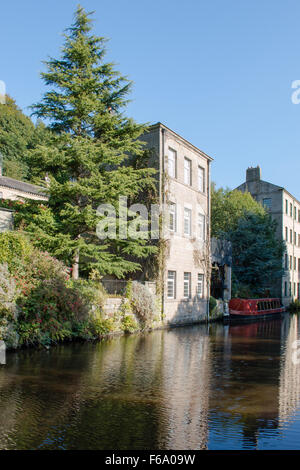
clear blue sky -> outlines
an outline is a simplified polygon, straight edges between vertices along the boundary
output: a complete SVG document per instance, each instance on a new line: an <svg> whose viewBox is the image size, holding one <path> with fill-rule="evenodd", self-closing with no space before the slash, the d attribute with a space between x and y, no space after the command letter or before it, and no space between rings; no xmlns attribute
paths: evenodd
<svg viewBox="0 0 300 470"><path fill-rule="evenodd" d="M140 122L162 122L192 142L214 158L212 178L218 185L234 187L243 182L246 166L261 164L264 179L285 187L299 199L300 106L291 103L291 82L300 78L300 0L229 0L151 0L82 0L80 4L89 11L95 10L95 33L110 38L107 58L116 62L119 70L135 82L128 114ZM11 0L1 2L0 17L1 60L0 65L0 79L6 82L8 92L28 114L26 107L39 100L45 89L39 75L43 67L41 62L50 55L57 58L62 42L62 31L71 24L77 0Z"/></svg>

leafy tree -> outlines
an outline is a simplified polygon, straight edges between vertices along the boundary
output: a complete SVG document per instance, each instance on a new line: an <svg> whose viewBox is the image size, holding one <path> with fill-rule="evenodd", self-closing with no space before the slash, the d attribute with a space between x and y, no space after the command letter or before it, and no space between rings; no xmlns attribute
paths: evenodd
<svg viewBox="0 0 300 470"><path fill-rule="evenodd" d="M243 193L237 190L231 190L222 188L216 189L215 184L212 184L211 193L211 231L213 237L217 237L222 232L226 232L236 227L241 217L243 217L246 212L251 212L258 215L264 215L265 211L261 204L260 204L254 200L250 193Z"/></svg>
<svg viewBox="0 0 300 470"><path fill-rule="evenodd" d="M41 102L33 107L35 116L49 120L51 132L47 134L46 142L35 146L30 153L30 165L33 176L48 174L50 180L49 191L49 208L38 213L33 218L27 229L33 233L37 242L53 254L73 265L73 277L77 279L79 263L82 270L96 269L102 274L109 273L121 277L129 272L133 272L141 268L141 262L157 249L144 239L109 240L100 241L96 235L96 227L99 220L96 210L100 203L112 203L118 214L118 200L121 195L127 196L131 203L137 201L142 191L155 190L154 170L142 164L144 157L143 145L138 139L146 128L123 115L132 83L114 69L114 65L104 61L106 39L91 34L91 20L86 12L79 6L76 11L74 24L67 30L61 58L46 61L47 71L41 75L45 83L51 89L45 93Z"/></svg>
<svg viewBox="0 0 300 470"><path fill-rule="evenodd" d="M231 241L233 253L233 294L237 296L256 297L267 295L274 295L281 277L283 273L282 262L285 246L284 242L280 241L276 238L276 223L269 214L256 214L248 212L238 220L237 225L225 234L226 238Z"/></svg>
<svg viewBox="0 0 300 470"><path fill-rule="evenodd" d="M7 176L18 179L27 179L28 173L28 167L25 158L26 151L28 146L32 140L35 128L30 118L23 114L23 113L18 107L13 99L6 95L6 104L0 104L0 153L3 160L3 173Z"/></svg>

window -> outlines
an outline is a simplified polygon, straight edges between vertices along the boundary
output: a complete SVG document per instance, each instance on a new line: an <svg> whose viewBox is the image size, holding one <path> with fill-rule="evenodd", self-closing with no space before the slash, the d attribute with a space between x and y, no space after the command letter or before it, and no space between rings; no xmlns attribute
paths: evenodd
<svg viewBox="0 0 300 470"><path fill-rule="evenodd" d="M175 178L176 178L177 174L177 153L173 149L169 148L168 153L168 173L170 177Z"/></svg>
<svg viewBox="0 0 300 470"><path fill-rule="evenodd" d="M184 158L184 182L185 184L190 185L192 184L191 179L191 160Z"/></svg>
<svg viewBox="0 0 300 470"><path fill-rule="evenodd" d="M205 217L203 214L199 213L198 216L198 237L199 239L204 241L206 237L205 236Z"/></svg>
<svg viewBox="0 0 300 470"><path fill-rule="evenodd" d="M167 298L170 299L175 299L176 297L176 271L168 271L168 275L167 292Z"/></svg>
<svg viewBox="0 0 300 470"><path fill-rule="evenodd" d="M287 215L288 213L288 200L285 200L285 211Z"/></svg>
<svg viewBox="0 0 300 470"><path fill-rule="evenodd" d="M184 235L191 236L191 210L186 208L184 210Z"/></svg>
<svg viewBox="0 0 300 470"><path fill-rule="evenodd" d="M288 229L289 228L285 227L285 240L288 241Z"/></svg>
<svg viewBox="0 0 300 470"><path fill-rule="evenodd" d="M198 169L198 190L204 193L205 191L205 172L204 168L203 168L199 166Z"/></svg>
<svg viewBox="0 0 300 470"><path fill-rule="evenodd" d="M296 257L294 257L294 269L296 272L297 266Z"/></svg>
<svg viewBox="0 0 300 470"><path fill-rule="evenodd" d="M176 204L174 203L169 203L169 227L170 231L176 232L177 224L177 217Z"/></svg>
<svg viewBox="0 0 300 470"><path fill-rule="evenodd" d="M197 285L197 297L199 298L203 298L204 290L204 275L202 274L198 274Z"/></svg>
<svg viewBox="0 0 300 470"><path fill-rule="evenodd" d="M290 270L294 269L293 268L293 260L291 254L290 256Z"/></svg>
<svg viewBox="0 0 300 470"><path fill-rule="evenodd" d="M293 214L293 206L291 202L290 204L290 215L292 218Z"/></svg>
<svg viewBox="0 0 300 470"><path fill-rule="evenodd" d="M263 206L265 209L270 211L272 208L272 199L270 198L267 198L263 199Z"/></svg>
<svg viewBox="0 0 300 470"><path fill-rule="evenodd" d="M293 232L291 228L290 230L290 242L292 245L293 241Z"/></svg>
<svg viewBox="0 0 300 470"><path fill-rule="evenodd" d="M184 298L190 298L191 296L191 273L185 272L184 275Z"/></svg>
<svg viewBox="0 0 300 470"><path fill-rule="evenodd" d="M284 296L288 296L288 284L286 281L284 284Z"/></svg>
<svg viewBox="0 0 300 470"><path fill-rule="evenodd" d="M286 271L288 268L288 256L289 255L285 254L285 264L284 264Z"/></svg>

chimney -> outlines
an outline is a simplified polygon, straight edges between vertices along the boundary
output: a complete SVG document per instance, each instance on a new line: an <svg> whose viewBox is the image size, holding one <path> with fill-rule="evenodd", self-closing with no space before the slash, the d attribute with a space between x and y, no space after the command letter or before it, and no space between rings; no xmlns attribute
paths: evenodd
<svg viewBox="0 0 300 470"><path fill-rule="evenodd" d="M246 171L246 182L257 182L261 180L261 170L260 166L256 166L258 167L249 167Z"/></svg>

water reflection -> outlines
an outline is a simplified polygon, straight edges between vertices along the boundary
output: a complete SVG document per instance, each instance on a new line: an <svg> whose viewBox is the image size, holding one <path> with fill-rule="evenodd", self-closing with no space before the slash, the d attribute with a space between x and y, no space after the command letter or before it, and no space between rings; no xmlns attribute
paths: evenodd
<svg viewBox="0 0 300 470"><path fill-rule="evenodd" d="M298 316L286 316L282 319L241 326L217 324L157 331L149 334L116 338L96 344L79 344L62 346L46 351L26 351L8 354L7 366L0 368L0 449L193 449L300 448L300 369L292 361L292 343L300 337Z"/></svg>

